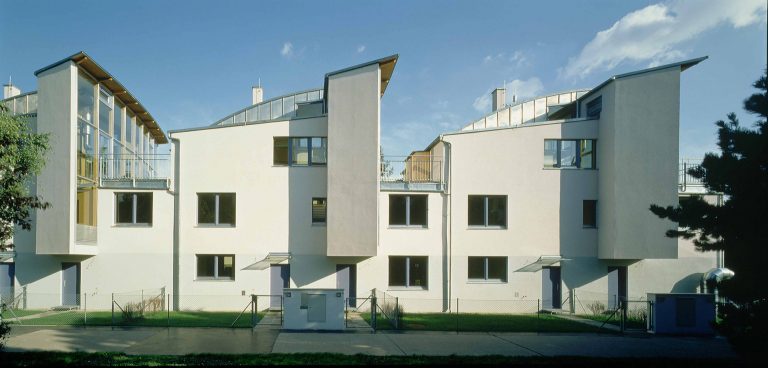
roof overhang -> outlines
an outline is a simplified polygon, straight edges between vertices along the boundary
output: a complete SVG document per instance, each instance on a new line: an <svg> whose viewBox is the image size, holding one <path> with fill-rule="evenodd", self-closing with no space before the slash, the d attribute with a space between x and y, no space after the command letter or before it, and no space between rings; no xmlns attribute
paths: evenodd
<svg viewBox="0 0 768 368"><path fill-rule="evenodd" d="M538 260L523 267L514 271L515 272L536 272L540 270L544 267L551 266L556 264L564 260L568 260L558 255L543 255L538 258Z"/></svg>
<svg viewBox="0 0 768 368"><path fill-rule="evenodd" d="M84 52L81 51L75 54L43 68L38 70L34 74L37 76L42 73L66 62L71 61L94 78L99 83L103 85L120 101L126 106L126 108L132 111L139 121L148 128L149 132L157 143L162 144L168 143L167 137L153 117L144 107L122 84Z"/></svg>
<svg viewBox="0 0 768 368"><path fill-rule="evenodd" d="M280 264L285 262L289 260L291 256L289 252L269 252L265 258L250 265L242 269L245 270L264 270L275 264Z"/></svg>

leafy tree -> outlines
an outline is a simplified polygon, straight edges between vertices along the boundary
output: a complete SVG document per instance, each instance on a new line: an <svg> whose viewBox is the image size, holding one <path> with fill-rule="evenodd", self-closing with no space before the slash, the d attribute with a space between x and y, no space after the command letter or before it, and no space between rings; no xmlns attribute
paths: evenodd
<svg viewBox="0 0 768 368"><path fill-rule="evenodd" d="M653 204L650 209L656 215L678 223L679 229L668 230L666 236L691 239L699 251L723 250L728 268L732 269L736 275L732 279L724 281L719 288L720 294L736 303L722 309L723 329L733 342L745 343L753 337L765 347L765 334L768 330L768 288L762 286L768 246L768 68L765 74L752 85L759 90L744 101L744 109L759 116L752 129L741 126L734 112L727 115L728 120L715 122L718 128L718 145L720 153L707 153L700 167L689 169L690 176L701 179L707 190L723 194L725 200L722 205L711 204L696 196L681 201L679 206L662 207ZM756 346L751 340L747 345Z"/></svg>
<svg viewBox="0 0 768 368"><path fill-rule="evenodd" d="M38 134L31 131L27 122L21 117L11 115L5 107L0 104L0 248L5 249L13 234L15 224L23 229L30 230L31 226L29 215L32 209L45 209L51 205L38 196L30 195L27 183L40 172L45 163L44 156L49 147L47 134Z"/></svg>

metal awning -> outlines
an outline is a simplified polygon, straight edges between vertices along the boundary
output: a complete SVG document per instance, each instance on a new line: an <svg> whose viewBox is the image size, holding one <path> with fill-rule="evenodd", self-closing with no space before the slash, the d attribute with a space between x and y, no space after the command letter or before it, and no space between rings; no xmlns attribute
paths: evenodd
<svg viewBox="0 0 768 368"><path fill-rule="evenodd" d="M543 255L538 258L538 260L519 269L513 272L536 272L540 270L544 267L553 265L564 260L568 260L558 255Z"/></svg>
<svg viewBox="0 0 768 368"><path fill-rule="evenodd" d="M291 256L289 252L286 253L270 252L265 258L257 262L243 268L243 270L264 270L270 267L271 265L283 263L291 258Z"/></svg>

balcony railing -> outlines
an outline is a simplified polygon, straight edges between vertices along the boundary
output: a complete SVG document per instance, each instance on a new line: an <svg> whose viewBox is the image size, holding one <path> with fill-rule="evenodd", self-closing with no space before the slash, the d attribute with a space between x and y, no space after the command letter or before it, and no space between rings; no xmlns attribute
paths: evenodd
<svg viewBox="0 0 768 368"><path fill-rule="evenodd" d="M120 154L106 155L102 154L99 158L99 172L100 186L121 188L128 187L134 187L152 189L163 189L168 187L171 176L171 158L169 154L140 155L130 154Z"/></svg>
<svg viewBox="0 0 768 368"><path fill-rule="evenodd" d="M388 156L382 157L380 167L380 180L383 189L409 189L420 188L424 189L433 187L437 190L441 189L444 182L443 177L443 164L442 157L433 157L429 155L413 155L409 156Z"/></svg>
<svg viewBox="0 0 768 368"><path fill-rule="evenodd" d="M692 169L700 168L702 160L700 159L681 159L679 166L679 175L678 179L679 189L681 192L696 191L698 192L703 190L703 183L701 179L693 177L689 172Z"/></svg>
<svg viewBox="0 0 768 368"><path fill-rule="evenodd" d="M15 96L4 100L3 99L1 103L8 109L8 112L14 115L35 114L37 111L37 92L33 91Z"/></svg>

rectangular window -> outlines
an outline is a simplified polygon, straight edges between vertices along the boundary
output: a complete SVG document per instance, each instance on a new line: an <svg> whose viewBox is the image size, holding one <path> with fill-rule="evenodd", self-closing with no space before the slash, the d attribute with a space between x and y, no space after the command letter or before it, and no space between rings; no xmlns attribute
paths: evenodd
<svg viewBox="0 0 768 368"><path fill-rule="evenodd" d="M583 227L588 228L597 228L597 200L583 200Z"/></svg>
<svg viewBox="0 0 768 368"><path fill-rule="evenodd" d="M196 274L198 280L235 280L235 266L234 255L197 255L197 270Z"/></svg>
<svg viewBox="0 0 768 368"><path fill-rule="evenodd" d="M468 259L468 279L472 281L488 281L507 282L507 257L474 257L470 256Z"/></svg>
<svg viewBox="0 0 768 368"><path fill-rule="evenodd" d="M323 137L274 137L273 156L273 165L309 166L327 165L327 138Z"/></svg>
<svg viewBox="0 0 768 368"><path fill-rule="evenodd" d="M115 193L116 199L116 216L115 223L121 225L131 224L148 225L152 225L152 193L135 193L122 192Z"/></svg>
<svg viewBox="0 0 768 368"><path fill-rule="evenodd" d="M490 196L478 195L470 195L468 198L468 225L474 227L506 227L507 207L507 195L494 195Z"/></svg>
<svg viewBox="0 0 768 368"><path fill-rule="evenodd" d="M571 139L569 140L544 139L544 154L543 163L545 168L569 168L592 169L596 168L595 140L586 139L576 140Z"/></svg>
<svg viewBox="0 0 768 368"><path fill-rule="evenodd" d="M587 111L587 118L594 118L599 119L602 107L602 98L603 97L599 96L598 97L587 103L586 107Z"/></svg>
<svg viewBox="0 0 768 368"><path fill-rule="evenodd" d="M312 198L312 224L326 224L327 198Z"/></svg>
<svg viewBox="0 0 768 368"><path fill-rule="evenodd" d="M198 193L198 224L203 225L224 225L235 226L236 220L236 198L235 193Z"/></svg>
<svg viewBox="0 0 768 368"><path fill-rule="evenodd" d="M393 194L389 196L389 226L416 226L427 227L427 195L395 195Z"/></svg>
<svg viewBox="0 0 768 368"><path fill-rule="evenodd" d="M424 256L389 256L389 287L410 287L427 289L427 265L428 257Z"/></svg>

